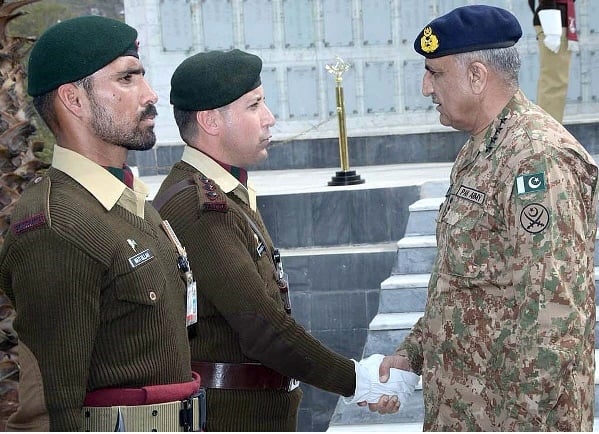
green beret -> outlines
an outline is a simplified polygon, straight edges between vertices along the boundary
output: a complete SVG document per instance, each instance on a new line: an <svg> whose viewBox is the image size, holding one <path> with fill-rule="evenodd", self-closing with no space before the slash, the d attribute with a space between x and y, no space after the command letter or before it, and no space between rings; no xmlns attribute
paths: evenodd
<svg viewBox="0 0 599 434"><path fill-rule="evenodd" d="M38 96L53 90L63 84L74 82L92 74L110 63L118 57L125 55L137 56L137 31L132 27L118 20L97 16L84 16L63 21L50 27L42 34L33 47L29 58L28 71L28 93L32 96Z"/></svg>
<svg viewBox="0 0 599 434"><path fill-rule="evenodd" d="M262 61L258 56L236 49L229 51L212 51L195 54L182 62L175 70L171 80L170 102L177 109L192 111L208 110L225 106L261 85L260 74L262 67Z"/></svg>
<svg viewBox="0 0 599 434"><path fill-rule="evenodd" d="M420 54L428 58L436 58L448 55L487 49L512 47L522 36L522 29L516 17L509 11L496 7L484 5L471 5L457 8L448 13L433 20L420 32L414 43L414 49Z"/></svg>

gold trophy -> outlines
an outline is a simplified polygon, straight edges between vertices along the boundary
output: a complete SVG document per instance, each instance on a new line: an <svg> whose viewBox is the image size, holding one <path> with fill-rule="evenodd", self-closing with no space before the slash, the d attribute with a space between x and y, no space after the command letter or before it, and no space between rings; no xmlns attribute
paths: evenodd
<svg viewBox="0 0 599 434"><path fill-rule="evenodd" d="M347 137L345 122L345 116L344 99L342 81L342 75L352 66L337 55L335 65L326 64L325 69L334 76L336 84L336 96L337 112L339 128L339 146L341 171L337 171L336 174L328 184L330 186L351 185L364 183L366 181L360 178L354 170L349 170L349 163Z"/></svg>

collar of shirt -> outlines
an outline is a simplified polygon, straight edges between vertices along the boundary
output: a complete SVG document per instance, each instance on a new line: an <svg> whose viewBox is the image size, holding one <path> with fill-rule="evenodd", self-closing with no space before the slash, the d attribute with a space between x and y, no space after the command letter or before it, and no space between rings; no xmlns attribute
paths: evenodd
<svg viewBox="0 0 599 434"><path fill-rule="evenodd" d="M229 172L225 169L217 162L206 154L190 146L186 146L183 152L182 161L186 162L203 174L214 181L226 194L232 192L251 208L252 210L256 211L256 191L249 180L247 188L242 184Z"/></svg>
<svg viewBox="0 0 599 434"><path fill-rule="evenodd" d="M513 117L524 111L528 105L525 96L519 89L513 96L508 103L491 123L483 132L471 137L472 144L476 151L484 155L489 155L497 148L502 145L510 120L516 119Z"/></svg>
<svg viewBox="0 0 599 434"><path fill-rule="evenodd" d="M144 219L145 202L149 191L146 185L139 179L134 180L133 189L130 189L107 170L101 166L78 153L55 144L53 152L52 166L70 176L98 200L106 210L110 211L117 203L128 211Z"/></svg>

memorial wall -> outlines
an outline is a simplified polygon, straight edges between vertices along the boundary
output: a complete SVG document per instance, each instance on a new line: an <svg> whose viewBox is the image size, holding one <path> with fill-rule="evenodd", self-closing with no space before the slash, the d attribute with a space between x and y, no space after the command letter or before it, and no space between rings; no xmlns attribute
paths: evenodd
<svg viewBox="0 0 599 434"><path fill-rule="evenodd" d="M204 50L239 48L259 55L264 61L262 79L268 104L278 123L273 129L274 140L282 142L309 140L334 139L338 134L335 97L335 80L324 68L339 56L352 66L343 76L348 137L396 136L447 131L438 122L438 115L429 99L420 94L424 60L413 51L413 42L421 27L435 17L455 7L470 4L490 4L511 10L520 20L524 34L518 45L522 58L521 86L530 99L535 99L538 70L537 47L530 9L526 0L497 0L491 1L451 0L125 0L125 20L140 31L141 56L148 72L147 76L159 95L157 126L158 148L181 145L169 102L169 81L174 68L187 56ZM564 124L586 124L599 120L599 6L591 7L591 0L578 0L576 4L581 51L572 58L571 75ZM171 156L168 149L158 150L157 166L164 168Z"/></svg>

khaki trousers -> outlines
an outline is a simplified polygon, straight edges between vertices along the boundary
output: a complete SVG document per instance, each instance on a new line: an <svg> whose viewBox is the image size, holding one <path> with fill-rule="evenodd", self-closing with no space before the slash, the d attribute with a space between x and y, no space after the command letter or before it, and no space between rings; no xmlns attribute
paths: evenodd
<svg viewBox="0 0 599 434"><path fill-rule="evenodd" d="M554 53L545 46L543 42L545 36L540 26L535 26L539 50L539 60L540 66L539 77L537 87L537 104L561 123L563 119L566 98L568 87L571 52L567 48L568 44L565 33L565 28L562 29L562 37L560 48L558 53Z"/></svg>

